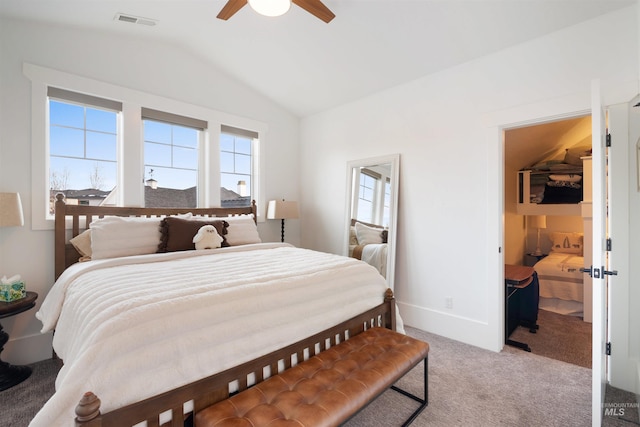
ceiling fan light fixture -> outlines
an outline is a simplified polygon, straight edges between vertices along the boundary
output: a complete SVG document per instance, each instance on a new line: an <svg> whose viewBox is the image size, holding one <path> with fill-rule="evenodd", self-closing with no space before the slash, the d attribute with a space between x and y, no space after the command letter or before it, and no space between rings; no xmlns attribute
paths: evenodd
<svg viewBox="0 0 640 427"><path fill-rule="evenodd" d="M248 0L249 5L258 13L265 16L274 17L280 16L286 13L290 8L291 4L291 0Z"/></svg>

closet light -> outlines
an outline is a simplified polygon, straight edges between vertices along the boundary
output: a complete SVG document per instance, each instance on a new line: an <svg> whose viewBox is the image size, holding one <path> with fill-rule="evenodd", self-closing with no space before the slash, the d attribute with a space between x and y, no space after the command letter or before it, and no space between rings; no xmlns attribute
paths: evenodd
<svg viewBox="0 0 640 427"><path fill-rule="evenodd" d="M258 13L265 16L273 17L280 16L286 13L290 8L291 4L291 0L248 0L250 6Z"/></svg>

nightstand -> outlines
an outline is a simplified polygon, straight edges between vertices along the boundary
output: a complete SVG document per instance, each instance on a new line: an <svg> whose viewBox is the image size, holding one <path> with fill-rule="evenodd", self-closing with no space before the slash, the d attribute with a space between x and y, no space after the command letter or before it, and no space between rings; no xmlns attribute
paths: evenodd
<svg viewBox="0 0 640 427"><path fill-rule="evenodd" d="M0 391L5 390L27 379L32 372L30 367L26 366L14 366L0 360ZM38 296L36 292L27 291L27 295L23 298L12 302L0 302L0 319L16 315L35 307L35 302ZM9 341L9 335L5 332L0 323L0 355L4 346Z"/></svg>
<svg viewBox="0 0 640 427"><path fill-rule="evenodd" d="M526 254L526 260L525 265L529 266L533 266L534 264L547 256L549 254L542 253L544 254L536 254L532 252Z"/></svg>

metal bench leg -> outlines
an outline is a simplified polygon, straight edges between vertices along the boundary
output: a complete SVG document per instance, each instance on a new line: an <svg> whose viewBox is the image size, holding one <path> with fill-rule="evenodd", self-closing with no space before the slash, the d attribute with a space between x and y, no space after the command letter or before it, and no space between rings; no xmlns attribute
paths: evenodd
<svg viewBox="0 0 640 427"><path fill-rule="evenodd" d="M402 427L405 427L410 425L425 408L428 404L428 356L424 358L424 371L423 375L424 379L424 398L421 398L394 385L390 387L396 391L420 403L420 405L410 416L403 424Z"/></svg>

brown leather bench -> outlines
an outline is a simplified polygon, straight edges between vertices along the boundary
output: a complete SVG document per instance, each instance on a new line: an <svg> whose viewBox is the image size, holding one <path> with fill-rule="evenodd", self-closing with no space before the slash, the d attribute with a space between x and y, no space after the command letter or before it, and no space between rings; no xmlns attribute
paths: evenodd
<svg viewBox="0 0 640 427"><path fill-rule="evenodd" d="M428 360L429 344L385 328L374 327L322 352L311 358L223 401L217 403L198 412L195 417L195 427L267 426L271 427L286 426L337 426L346 421L387 389L391 388L419 402L420 406L402 425L408 426L428 404ZM424 398L420 398L392 385L420 362L424 360Z"/></svg>

